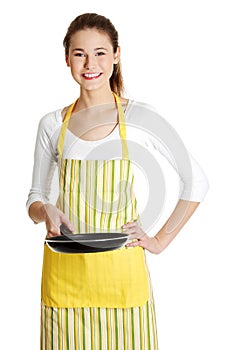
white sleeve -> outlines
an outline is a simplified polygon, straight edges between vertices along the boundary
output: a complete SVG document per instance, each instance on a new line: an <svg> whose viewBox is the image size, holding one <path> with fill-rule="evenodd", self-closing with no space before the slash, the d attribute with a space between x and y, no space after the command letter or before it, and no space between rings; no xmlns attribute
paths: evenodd
<svg viewBox="0 0 233 350"><path fill-rule="evenodd" d="M178 167L177 168L177 164L175 160L169 153L167 149L160 143L151 140L153 147L161 153L168 161L173 167L178 174L180 179L182 183L182 189L180 195L180 199L197 202L203 201L208 191L209 187L208 180L203 170L199 164L194 158L187 150L186 162L190 164Z"/></svg>
<svg viewBox="0 0 233 350"><path fill-rule="evenodd" d="M175 170L179 176L182 185L180 191L179 198L185 200L199 202L203 201L209 187L207 178L204 172L198 163L188 151L174 128L162 117L157 113L153 107L147 104L139 102L134 102L131 107L127 115L127 122L133 129L139 132L137 140L144 139L144 143L151 149L152 153L156 150L163 156L165 157Z"/></svg>
<svg viewBox="0 0 233 350"><path fill-rule="evenodd" d="M34 162L31 188L28 197L28 199L26 204L27 210L33 202L38 201L45 203L49 201L50 190L53 177L57 162L57 152L56 148L58 135L59 134L58 130L60 127L60 123L58 123L56 117L56 113L54 112L43 117L40 122L38 128L36 141L34 155Z"/></svg>

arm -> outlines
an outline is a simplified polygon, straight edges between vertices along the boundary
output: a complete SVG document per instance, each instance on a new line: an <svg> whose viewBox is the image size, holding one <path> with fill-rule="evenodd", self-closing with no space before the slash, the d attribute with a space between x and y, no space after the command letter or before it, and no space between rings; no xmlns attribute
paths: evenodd
<svg viewBox="0 0 233 350"><path fill-rule="evenodd" d="M204 198L208 190L208 182L204 172L196 161L188 152L185 148L182 141L176 132L166 121L150 108L139 105L135 107L134 113L131 113L130 122L135 129L142 130L141 139L144 140L145 148L151 149L152 154L155 150L165 157L170 164L178 174L183 186L181 190L177 205L168 219L158 233L153 237L149 237L136 222L128 223L122 227L125 232L130 234L132 239L137 239L138 241L130 243L129 246L141 246L152 252L157 254L163 251L177 235L185 224L190 218L200 203Z"/></svg>
<svg viewBox="0 0 233 350"><path fill-rule="evenodd" d="M49 203L49 198L51 189L51 185L57 161L56 149L57 141L57 136L59 133L60 125L56 119L54 112L53 114L46 115L40 122L38 130L34 155L34 163L32 181L32 186L28 196L27 207L29 216L35 222L33 223L45 222L47 230L47 236L51 236L60 234L60 225L63 223L72 230L71 224L64 214L53 205Z"/></svg>

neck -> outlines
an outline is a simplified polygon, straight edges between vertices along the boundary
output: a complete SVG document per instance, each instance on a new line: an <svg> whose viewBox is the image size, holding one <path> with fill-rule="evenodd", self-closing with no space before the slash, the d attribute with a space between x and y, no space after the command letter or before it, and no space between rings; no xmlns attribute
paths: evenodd
<svg viewBox="0 0 233 350"><path fill-rule="evenodd" d="M103 89L93 90L85 90L81 89L80 94L79 100L77 106L77 110L80 110L84 108L87 108L103 104L109 103L113 103L114 101L114 97L112 92L110 88L104 90Z"/></svg>

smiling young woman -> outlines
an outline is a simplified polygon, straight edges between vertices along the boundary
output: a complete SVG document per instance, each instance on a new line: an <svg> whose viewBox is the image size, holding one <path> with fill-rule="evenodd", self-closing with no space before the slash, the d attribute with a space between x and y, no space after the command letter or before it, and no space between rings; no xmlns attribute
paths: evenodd
<svg viewBox="0 0 233 350"><path fill-rule="evenodd" d="M152 287L146 261L145 249L154 254L162 252L178 233L191 216L206 193L208 187L206 177L196 162L190 157L193 176L182 167L178 170L184 186L176 207L168 220L154 237L149 237L140 222L140 217L133 188L134 176L131 164L126 136L132 135L133 139L137 141L137 137L130 129L130 125L142 119L144 128L150 129L151 109L123 97L123 82L120 64L120 50L117 31L109 19L96 14L88 13L79 16L70 24L64 42L66 62L74 79L80 87L80 97L69 106L46 115L40 122L36 144L32 186L27 203L30 218L36 223L45 222L48 238L60 235L60 226L65 225L74 233L103 233L124 232L130 235L131 241L125 246L116 250L93 253L70 254L53 252L45 244L42 277L41 324L41 350L54 350L83 349L114 350L120 349L158 350L155 310ZM60 191L56 206L51 204L49 199L52 180L56 165L59 172ZM166 149L160 141L156 143L147 137L144 146L150 142L169 160ZM110 143L117 140L120 157L109 156ZM99 159L94 152L99 146L101 150Z"/></svg>
<svg viewBox="0 0 233 350"><path fill-rule="evenodd" d="M85 14L76 18L70 25L67 32L63 42L65 49L66 59L69 55L72 39L76 33L82 30L94 30L96 35L102 34L105 35L105 41L104 41L109 49L109 54L115 55L119 55L118 33L112 23L106 17L95 14ZM111 90L120 96L124 93L123 80L121 71L121 67L119 57L114 65L112 74L110 78L110 84ZM94 43L94 48L99 48L96 46L97 42ZM87 46L87 41L85 41L84 45Z"/></svg>
<svg viewBox="0 0 233 350"><path fill-rule="evenodd" d="M108 92L110 92L109 83L111 77L113 73L114 65L119 64L119 47L117 47L116 52L113 51L113 47L107 34L96 29L85 29L79 31L72 35L68 52L66 55L66 61L71 70L72 75L75 81L80 84L83 92L85 90L90 91L98 89L104 95Z"/></svg>

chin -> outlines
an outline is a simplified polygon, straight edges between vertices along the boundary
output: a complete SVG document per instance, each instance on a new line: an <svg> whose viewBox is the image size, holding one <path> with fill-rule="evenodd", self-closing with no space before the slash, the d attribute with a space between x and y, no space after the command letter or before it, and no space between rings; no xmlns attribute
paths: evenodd
<svg viewBox="0 0 233 350"><path fill-rule="evenodd" d="M80 88L83 90L90 91L96 91L102 88L100 87L102 86L92 86L90 87L89 85L89 87L81 85L80 84Z"/></svg>
<svg viewBox="0 0 233 350"><path fill-rule="evenodd" d="M87 91L95 91L103 89L106 85L109 86L109 84L100 84L92 82L92 84L80 84L80 88Z"/></svg>

